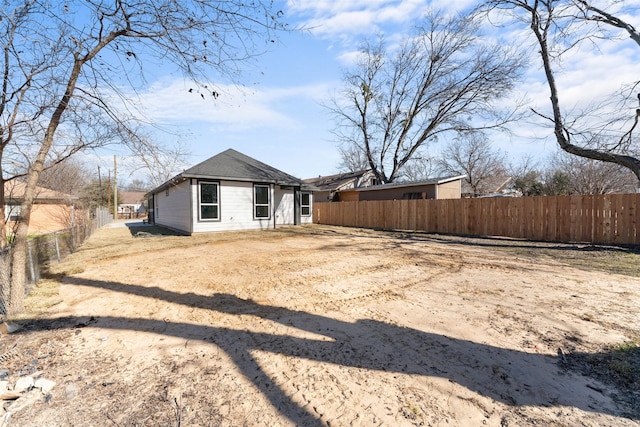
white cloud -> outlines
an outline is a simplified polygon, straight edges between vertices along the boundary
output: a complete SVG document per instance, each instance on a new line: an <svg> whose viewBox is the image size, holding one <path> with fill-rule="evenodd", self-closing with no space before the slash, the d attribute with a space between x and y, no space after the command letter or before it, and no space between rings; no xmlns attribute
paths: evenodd
<svg viewBox="0 0 640 427"><path fill-rule="evenodd" d="M352 36L369 35L382 32L387 25L404 25L409 24L426 12L430 4L429 0L399 0L391 1L387 0L369 1L364 0L338 1L289 0L287 4L290 12L301 19L305 27L311 28L313 33L322 37L345 40Z"/></svg>
<svg viewBox="0 0 640 427"><path fill-rule="evenodd" d="M209 95L202 97L195 87L189 92L190 87L180 80L157 82L139 96L142 112L153 121L162 124L187 126L197 123L237 131L260 128L275 129L292 129L303 125L287 110L290 103L303 101L314 102L325 96L328 91L326 86L322 84L282 88L249 87L229 85L215 87L220 94L216 100Z"/></svg>

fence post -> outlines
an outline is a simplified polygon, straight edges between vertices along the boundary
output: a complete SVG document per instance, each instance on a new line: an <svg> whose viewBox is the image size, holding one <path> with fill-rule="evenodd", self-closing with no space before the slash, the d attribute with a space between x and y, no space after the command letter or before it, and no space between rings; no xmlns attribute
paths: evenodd
<svg viewBox="0 0 640 427"><path fill-rule="evenodd" d="M58 237L58 233L56 232L53 233L54 237L55 246L57 258L58 263L62 262L61 261L60 251Z"/></svg>
<svg viewBox="0 0 640 427"><path fill-rule="evenodd" d="M7 247L0 249L0 282L3 284L0 288L0 315L7 315L7 307L10 301L10 294L9 290L10 278L11 252L12 253L11 247Z"/></svg>
<svg viewBox="0 0 640 427"><path fill-rule="evenodd" d="M37 280L34 262L32 251L32 245L31 240L27 240L27 253L28 257L29 269L30 270L32 283L38 282L37 281Z"/></svg>

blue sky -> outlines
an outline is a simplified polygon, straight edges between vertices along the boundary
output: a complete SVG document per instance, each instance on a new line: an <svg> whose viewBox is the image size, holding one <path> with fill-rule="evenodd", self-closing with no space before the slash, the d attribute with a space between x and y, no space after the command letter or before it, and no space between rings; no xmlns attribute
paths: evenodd
<svg viewBox="0 0 640 427"><path fill-rule="evenodd" d="M300 178L306 178L337 173L340 160L335 138L332 134L333 120L323 104L340 89L343 70L349 67L361 40L382 32L390 43L400 38L410 30L414 20L430 7L452 11L464 9L474 2L465 0L441 1L413 0L289 0L280 4L290 25L309 28L305 31L283 33L270 51L259 57L237 84L213 80L222 95L214 102L188 92L189 84L174 74L158 72L149 86L140 92L141 110L159 124L182 134L181 139L190 153L186 167L196 164L228 148L233 148ZM562 66L558 81L566 105L579 107L586 94L597 96L619 88L622 83L637 80L640 48L624 37L619 40L601 43L599 55L594 55L591 45L575 50ZM526 123L514 125L514 135L492 136L496 148L508 152L514 162L528 152L540 158L555 152L555 141L544 138L549 132ZM516 96L524 96L539 110L548 111L548 89L542 79L538 59L532 55L532 63ZM119 156L119 171L121 183L140 176L130 170L131 159ZM517 40L518 35L488 27L486 37ZM155 137L169 143L178 136L156 132ZM104 157L103 168L113 168L113 158L111 154ZM640 27L637 16L626 16L630 21ZM629 0L626 5L640 6L640 0Z"/></svg>

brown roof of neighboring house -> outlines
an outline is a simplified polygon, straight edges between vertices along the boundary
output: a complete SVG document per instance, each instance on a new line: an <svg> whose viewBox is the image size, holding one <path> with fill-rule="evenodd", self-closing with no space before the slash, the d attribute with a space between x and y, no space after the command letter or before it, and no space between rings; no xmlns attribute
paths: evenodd
<svg viewBox="0 0 640 427"><path fill-rule="evenodd" d="M503 175L498 176L490 177L484 180L482 187L480 190L480 194L491 194L500 193L508 187L512 180L512 177ZM462 186L462 194L472 194L474 192L469 184L465 179Z"/></svg>
<svg viewBox="0 0 640 427"><path fill-rule="evenodd" d="M77 198L79 197L42 187L36 187L35 202L43 202L47 201L52 202L66 202L79 199ZM26 183L12 179L14 180L4 182L5 201L19 201L23 199L26 188Z"/></svg>
<svg viewBox="0 0 640 427"><path fill-rule="evenodd" d="M320 176L316 178L312 178L304 179L303 181L316 187L324 191L330 190L333 191L339 189L345 185L355 181L371 171L369 170L358 171L338 174L327 176Z"/></svg>
<svg viewBox="0 0 640 427"><path fill-rule="evenodd" d="M142 204L144 201L146 192L130 191L119 191L118 194L119 204Z"/></svg>
<svg viewBox="0 0 640 427"><path fill-rule="evenodd" d="M454 181L463 179L468 175L456 175L454 176L447 176L431 178L426 180L419 181L405 182L396 182L360 188L356 188L355 190L360 192L365 191L372 191L385 190L391 188L397 188L412 187L428 185L436 185L443 184Z"/></svg>

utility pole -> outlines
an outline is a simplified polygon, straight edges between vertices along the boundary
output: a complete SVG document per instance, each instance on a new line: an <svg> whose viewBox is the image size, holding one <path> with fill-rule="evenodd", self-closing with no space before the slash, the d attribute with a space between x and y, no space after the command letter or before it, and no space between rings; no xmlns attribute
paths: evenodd
<svg viewBox="0 0 640 427"><path fill-rule="evenodd" d="M108 204L107 208L107 212L110 212L111 208L111 171L109 168L108 172L108 176L107 193L107 204Z"/></svg>
<svg viewBox="0 0 640 427"><path fill-rule="evenodd" d="M113 211L114 219L115 222L118 218L118 210L117 205L118 207L117 198L117 172L116 159L116 155L114 155L114 207Z"/></svg>

